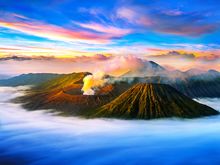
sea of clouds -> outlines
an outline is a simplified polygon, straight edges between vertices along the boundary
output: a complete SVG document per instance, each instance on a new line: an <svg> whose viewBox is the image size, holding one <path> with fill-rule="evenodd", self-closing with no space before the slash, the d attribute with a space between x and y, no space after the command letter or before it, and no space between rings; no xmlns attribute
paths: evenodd
<svg viewBox="0 0 220 165"><path fill-rule="evenodd" d="M19 87L15 88L7 87L0 87L0 164L29 164L33 165L54 164L52 165L61 164L85 165L118 164L166 164L170 165L175 164L220 164L220 116L216 116L197 119L164 119L147 121L139 120L88 119L83 119L72 117L63 117L52 114L44 110L40 111L34 111L30 112L23 109L20 105L12 103L9 100L22 94L25 87ZM210 106L220 111L220 98L210 99L204 98L197 101Z"/></svg>

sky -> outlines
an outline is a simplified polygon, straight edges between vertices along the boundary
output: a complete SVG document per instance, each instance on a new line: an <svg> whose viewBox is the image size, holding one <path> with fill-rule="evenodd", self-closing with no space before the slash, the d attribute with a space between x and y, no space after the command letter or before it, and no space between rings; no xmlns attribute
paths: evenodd
<svg viewBox="0 0 220 165"><path fill-rule="evenodd" d="M18 1L10 0L0 0L0 73L45 72L45 67L47 72L69 72L97 68L97 60L108 60L113 58L118 66L121 63L114 59L130 60L130 58L138 58L146 60L152 60L162 65L172 69L186 70L191 68L210 69L215 69L220 71L220 2L216 0L127 0L52 0L22 0Z"/></svg>

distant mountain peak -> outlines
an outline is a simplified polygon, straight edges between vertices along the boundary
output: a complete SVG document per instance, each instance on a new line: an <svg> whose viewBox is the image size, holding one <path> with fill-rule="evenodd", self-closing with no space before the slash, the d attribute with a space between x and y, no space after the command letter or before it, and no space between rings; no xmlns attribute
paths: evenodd
<svg viewBox="0 0 220 165"><path fill-rule="evenodd" d="M140 68L136 68L138 69L131 70L124 74L123 77L137 77L154 76L164 74L165 71L166 73L166 69L160 65L153 61L145 61L142 67Z"/></svg>
<svg viewBox="0 0 220 165"><path fill-rule="evenodd" d="M154 66L159 68L163 70L167 70L166 69L157 63L153 61L149 61L149 63L150 63Z"/></svg>
<svg viewBox="0 0 220 165"><path fill-rule="evenodd" d="M186 74L189 76L191 76L201 74L207 72L201 69L196 68L192 68L184 72Z"/></svg>
<svg viewBox="0 0 220 165"><path fill-rule="evenodd" d="M220 74L220 72L216 71L218 70L211 69L207 71L210 73L215 73Z"/></svg>

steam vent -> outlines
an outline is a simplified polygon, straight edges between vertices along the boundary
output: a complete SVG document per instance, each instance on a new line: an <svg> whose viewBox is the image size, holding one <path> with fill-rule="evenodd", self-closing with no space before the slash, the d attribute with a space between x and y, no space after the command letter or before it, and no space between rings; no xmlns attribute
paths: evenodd
<svg viewBox="0 0 220 165"><path fill-rule="evenodd" d="M172 87L168 85L162 84L150 84L140 83L132 87L115 99L109 103L96 110L92 117L105 117L131 119L149 119L170 117L191 118L201 117L204 116L217 115L219 112L205 105L199 103L184 95Z"/></svg>

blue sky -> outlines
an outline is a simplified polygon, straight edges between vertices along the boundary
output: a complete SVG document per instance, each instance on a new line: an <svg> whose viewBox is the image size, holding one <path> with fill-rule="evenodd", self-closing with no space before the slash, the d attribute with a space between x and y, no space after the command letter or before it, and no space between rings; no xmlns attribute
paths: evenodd
<svg viewBox="0 0 220 165"><path fill-rule="evenodd" d="M170 51L177 51L184 58L184 54L193 53L196 57L207 60L219 60L220 37L220 9L220 2L216 0L165 0L106 0L102 1L98 0L33 0L32 1L26 0L19 1L9 0L0 0L0 57L15 55L26 56L49 56L64 57L87 56L92 56L96 54L125 55L133 55L144 58L148 58L148 56L157 55L169 54Z"/></svg>

